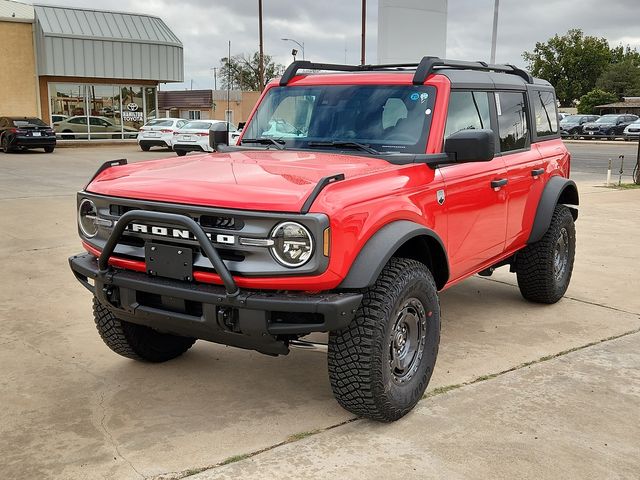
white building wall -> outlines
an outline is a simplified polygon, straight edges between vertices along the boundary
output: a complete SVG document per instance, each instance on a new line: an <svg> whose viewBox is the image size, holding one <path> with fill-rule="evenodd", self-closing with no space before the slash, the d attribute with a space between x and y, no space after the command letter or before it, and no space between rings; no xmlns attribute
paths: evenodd
<svg viewBox="0 0 640 480"><path fill-rule="evenodd" d="M446 51L446 30L448 0L379 0L378 7L378 63L417 63L424 55L445 57Z"/></svg>

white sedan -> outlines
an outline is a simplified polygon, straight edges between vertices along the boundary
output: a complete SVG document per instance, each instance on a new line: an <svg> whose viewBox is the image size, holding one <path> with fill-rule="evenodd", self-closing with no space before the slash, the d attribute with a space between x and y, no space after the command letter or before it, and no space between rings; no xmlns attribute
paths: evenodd
<svg viewBox="0 0 640 480"><path fill-rule="evenodd" d="M218 120L194 120L186 124L181 128L173 133L172 146L174 151L180 156L184 156L190 151L212 152L213 150L209 144L209 131L214 124L226 123L224 121ZM234 146L240 134L235 125L229 123L229 144Z"/></svg>
<svg viewBox="0 0 640 480"><path fill-rule="evenodd" d="M190 121L179 118L157 118L150 121L140 128L137 138L137 143L143 151L149 151L152 146L157 146L171 149L174 132L188 123Z"/></svg>

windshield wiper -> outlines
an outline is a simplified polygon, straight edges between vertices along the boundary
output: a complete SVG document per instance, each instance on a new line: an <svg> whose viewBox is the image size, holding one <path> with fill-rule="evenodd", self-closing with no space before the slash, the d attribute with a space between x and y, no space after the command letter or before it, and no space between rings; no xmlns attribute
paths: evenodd
<svg viewBox="0 0 640 480"><path fill-rule="evenodd" d="M380 154L380 152L372 148L368 145L362 144L357 142L349 141L334 141L326 142L317 141L313 142L309 142L307 146L314 147L312 146L325 147L332 147L336 148L345 147L354 147L372 154Z"/></svg>
<svg viewBox="0 0 640 480"><path fill-rule="evenodd" d="M282 139L276 139L269 137L265 137L263 138L251 138L247 139L243 138L240 144L249 143L253 143L267 145L271 145L271 144L275 145L277 149L282 150L286 148L283 146L286 142Z"/></svg>

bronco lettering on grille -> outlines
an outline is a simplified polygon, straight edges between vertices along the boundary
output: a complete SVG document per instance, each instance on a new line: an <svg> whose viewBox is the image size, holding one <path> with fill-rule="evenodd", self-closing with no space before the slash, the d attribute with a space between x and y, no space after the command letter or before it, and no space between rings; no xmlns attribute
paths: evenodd
<svg viewBox="0 0 640 480"><path fill-rule="evenodd" d="M195 236L188 230L171 227L157 226L133 223L126 227L128 231L136 233L148 234L158 236L182 239L195 239ZM206 233L210 240L217 243L232 245L236 242L235 236L231 235Z"/></svg>

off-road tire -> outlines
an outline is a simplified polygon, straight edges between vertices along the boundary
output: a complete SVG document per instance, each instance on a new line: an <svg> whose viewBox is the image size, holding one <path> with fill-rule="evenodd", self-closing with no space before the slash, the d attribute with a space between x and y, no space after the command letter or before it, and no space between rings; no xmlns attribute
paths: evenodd
<svg viewBox="0 0 640 480"><path fill-rule="evenodd" d="M364 291L364 298L354 318L346 329L330 332L328 348L328 369L331 386L335 397L342 407L359 416L386 422L397 420L409 412L422 397L432 374L438 351L440 335L440 309L437 289L431 273L425 265L417 261L404 258L392 258L384 268L373 286ZM415 357L414 373L399 383L391 366L393 342L396 329L404 305L417 299L424 309L425 321L422 355Z"/></svg>
<svg viewBox="0 0 640 480"><path fill-rule="evenodd" d="M118 319L94 297L93 302L94 319L99 333L103 341L111 350L120 355L134 360L152 362L164 362L175 358L183 354L195 343L197 339L162 333L145 326L135 324Z"/></svg>
<svg viewBox="0 0 640 480"><path fill-rule="evenodd" d="M572 274L574 261L576 236L574 220L570 210L566 206L556 205L550 225L547 231L539 241L527 246L516 255L516 269L518 286L523 297L530 301L538 303L551 304L555 303L563 297L568 287ZM556 258L556 248L566 232L566 237L562 242L567 244L566 257L566 263L562 272L556 272L554 265Z"/></svg>
<svg viewBox="0 0 640 480"><path fill-rule="evenodd" d="M144 152L150 151L150 147L151 146L147 145L140 144L140 147L142 151L146 151Z"/></svg>

